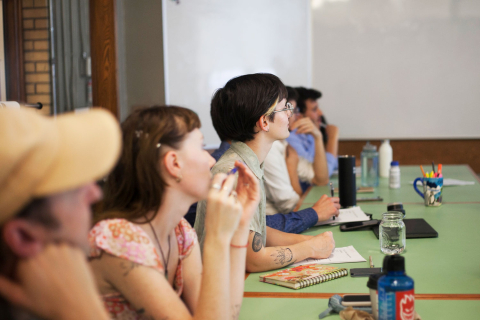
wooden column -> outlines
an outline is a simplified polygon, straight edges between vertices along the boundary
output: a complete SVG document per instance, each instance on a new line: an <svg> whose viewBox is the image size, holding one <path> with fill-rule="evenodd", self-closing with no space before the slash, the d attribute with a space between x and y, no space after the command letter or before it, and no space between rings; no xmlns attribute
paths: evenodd
<svg viewBox="0 0 480 320"><path fill-rule="evenodd" d="M7 100L25 102L26 100L24 74L24 65L23 38L22 15L22 4L20 0L4 0L3 3L4 35L5 51L6 87Z"/></svg>
<svg viewBox="0 0 480 320"><path fill-rule="evenodd" d="M93 105L105 108L111 111L115 116L119 117L118 108L116 62L115 20L115 11L114 0L89 0L90 10L90 30L91 48Z"/></svg>

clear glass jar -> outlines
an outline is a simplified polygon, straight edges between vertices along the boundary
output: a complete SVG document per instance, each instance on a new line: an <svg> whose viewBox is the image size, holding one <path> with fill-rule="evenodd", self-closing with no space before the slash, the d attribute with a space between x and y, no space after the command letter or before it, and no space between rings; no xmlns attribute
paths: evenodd
<svg viewBox="0 0 480 320"><path fill-rule="evenodd" d="M379 229L380 247L382 252L389 255L402 253L406 247L406 232L405 225L403 221L403 213L394 211L390 211L383 214L382 221L380 224Z"/></svg>

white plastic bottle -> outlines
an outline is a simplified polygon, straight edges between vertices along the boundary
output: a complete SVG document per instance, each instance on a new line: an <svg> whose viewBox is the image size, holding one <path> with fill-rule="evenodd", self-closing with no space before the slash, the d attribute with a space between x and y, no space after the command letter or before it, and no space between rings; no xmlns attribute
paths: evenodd
<svg viewBox="0 0 480 320"><path fill-rule="evenodd" d="M397 161L393 161L392 160L391 165L389 172L389 185L390 189L396 189L400 188L400 173L399 162Z"/></svg>
<svg viewBox="0 0 480 320"><path fill-rule="evenodd" d="M379 171L380 177L387 178L389 177L389 172L390 166L393 156L393 151L388 139L384 140L379 149Z"/></svg>

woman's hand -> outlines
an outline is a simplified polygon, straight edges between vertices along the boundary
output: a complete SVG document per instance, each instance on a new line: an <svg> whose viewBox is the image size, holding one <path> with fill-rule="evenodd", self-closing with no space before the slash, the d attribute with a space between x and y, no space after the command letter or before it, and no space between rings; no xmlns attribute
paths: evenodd
<svg viewBox="0 0 480 320"><path fill-rule="evenodd" d="M213 177L207 199L205 223L206 233L218 237L223 241L230 243L232 237L239 224L243 211L242 205L238 199L235 191L232 191L235 181L235 174L218 174Z"/></svg>
<svg viewBox="0 0 480 320"><path fill-rule="evenodd" d="M249 168L242 162L236 160L235 165L238 170L238 177L236 190L238 199L241 204L243 208L243 212L242 216L240 220L240 227L248 227L252 218L255 213L259 203L260 199L260 189L258 180Z"/></svg>
<svg viewBox="0 0 480 320"><path fill-rule="evenodd" d="M16 271L16 283L0 275L0 293L12 304L29 311L44 319L108 319L108 315L103 306L92 275L87 263L85 255L80 249L64 244L49 244L43 251L34 257L26 259L20 259L17 264Z"/></svg>

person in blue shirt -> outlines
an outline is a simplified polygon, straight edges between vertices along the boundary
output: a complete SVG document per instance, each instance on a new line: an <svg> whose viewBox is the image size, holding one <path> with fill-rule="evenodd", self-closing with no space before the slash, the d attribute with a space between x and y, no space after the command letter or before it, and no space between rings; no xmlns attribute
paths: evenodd
<svg viewBox="0 0 480 320"><path fill-rule="evenodd" d="M319 106L318 101L322 95L320 91L313 89L309 89L302 87L297 87L296 90L298 94L297 104L298 112L295 120L290 127L291 131L290 135L286 140L298 155L299 159L298 163L294 164L288 164L289 168L290 178L295 191L302 192L311 184L320 185L325 185L329 182L329 178L338 167L338 128L333 125L328 125ZM296 185L296 181L299 181L299 185ZM296 168L292 168L295 164Z"/></svg>

